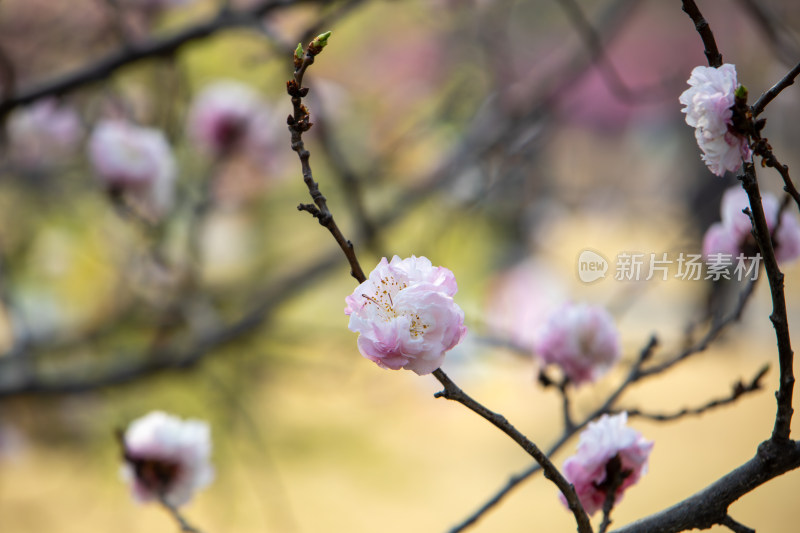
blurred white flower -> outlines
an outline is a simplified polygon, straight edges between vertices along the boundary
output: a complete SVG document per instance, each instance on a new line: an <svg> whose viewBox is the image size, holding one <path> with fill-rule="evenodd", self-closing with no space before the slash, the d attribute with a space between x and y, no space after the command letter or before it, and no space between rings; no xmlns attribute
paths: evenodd
<svg viewBox="0 0 800 533"><path fill-rule="evenodd" d="M214 477L214 471L209 461L211 450L210 428L206 422L198 420L183 420L160 411L154 411L130 424L123 436L125 463L122 468L122 476L131 486L133 496L137 501L145 502L162 498L170 505L178 507L188 502L196 491L210 484Z"/></svg>

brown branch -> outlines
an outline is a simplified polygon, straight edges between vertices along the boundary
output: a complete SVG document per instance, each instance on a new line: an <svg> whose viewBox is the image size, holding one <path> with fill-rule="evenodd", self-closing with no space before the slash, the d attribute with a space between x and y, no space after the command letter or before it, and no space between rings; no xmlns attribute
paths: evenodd
<svg viewBox="0 0 800 533"><path fill-rule="evenodd" d="M763 259L772 297L773 309L770 318L776 333L780 371L779 388L776 394L777 412L772 436L773 440L789 440L791 428L793 387L795 379L793 375L793 352L791 347L784 291L784 276L777 264L770 234L764 212L754 166L752 163L744 163L744 174L740 178L749 198L754 232Z"/></svg>
<svg viewBox="0 0 800 533"><path fill-rule="evenodd" d="M752 529L747 527L740 523L736 521L729 515L727 515L720 524L726 527L735 533L756 533L756 531Z"/></svg>
<svg viewBox="0 0 800 533"><path fill-rule="evenodd" d="M433 396L443 398L460 403L494 425L513 440L535 459L544 472L545 477L553 482L564 495L577 523L579 533L589 533L593 531L588 516L580 503L574 488L563 476L544 453L531 441L520 432L501 415L490 410L462 391L440 368L433 372L433 376L441 383L444 389Z"/></svg>
<svg viewBox="0 0 800 533"><path fill-rule="evenodd" d="M163 495L159 495L158 498L161 504L171 515L173 517L180 527L182 532L187 533L202 533L200 530L190 525L177 508L169 503Z"/></svg>
<svg viewBox="0 0 800 533"><path fill-rule="evenodd" d="M773 100L785 89L793 84L795 79L800 73L800 62L795 67L790 70L785 76L769 89L761 95L751 108L751 109L754 118L762 113L767 105Z"/></svg>
<svg viewBox="0 0 800 533"><path fill-rule="evenodd" d="M598 488L602 488L606 493L606 497L602 508L603 516L598 533L605 533L612 522L610 516L616 500L616 492L622 485L625 480L632 472L623 470L621 459L617 453L606 465L606 478Z"/></svg>
<svg viewBox="0 0 800 533"><path fill-rule="evenodd" d="M20 90L15 95L0 102L0 116L4 115L16 107L27 104L46 96L62 95L93 82L101 81L122 68L140 61L155 57L172 55L186 44L207 38L222 30L240 27L257 26L265 15L275 10L314 0L262 0L245 9L237 10L221 10L214 16L205 21L195 24L164 37L133 45L113 52L71 72ZM327 0L315 0L322 3Z"/></svg>
<svg viewBox="0 0 800 533"><path fill-rule="evenodd" d="M674 413L666 414L647 413L637 409L619 409L619 411L626 411L629 417L638 417L645 418L657 421L671 421L679 419L686 416L694 416L702 414L714 408L731 404L735 402L743 395L761 390L762 386L760 382L769 369L769 365L764 365L749 383L745 384L741 380L734 384L730 395L710 401L703 405L695 408L684 408Z"/></svg>
<svg viewBox="0 0 800 533"><path fill-rule="evenodd" d="M643 369L644 365L651 359L658 344L657 338L652 336L640 352L627 377L607 398L601 406L567 431L552 445L547 454L549 456L557 451L575 434L591 421L605 413L610 413L615 404L627 388L644 378L656 375L687 359L691 356L705 350L721 333L730 324L739 320L753 292L755 281L749 283L741 293L736 307L725 319L715 323L702 339L663 363ZM450 533L460 533L474 524L484 515L499 504L509 493L540 470L537 463L523 471L510 477L508 481L490 498L479 508L448 532Z"/></svg>
<svg viewBox="0 0 800 533"><path fill-rule="evenodd" d="M705 19L694 1L695 0L682 0L683 7L683 11L687 13L695 24L695 28L701 38L704 45L704 50L708 63L712 67L720 67L723 63L722 56L717 47L713 33L708 23Z"/></svg>
<svg viewBox="0 0 800 533"><path fill-rule="evenodd" d="M616 530L613 533L673 533L694 529L707 529L714 525L731 523L727 510L730 505L742 496L773 479L800 466L800 444L792 441L782 441L768 440L759 445L756 456L692 496L666 509Z"/></svg>
<svg viewBox="0 0 800 533"><path fill-rule="evenodd" d="M312 127L309 111L302 102L302 98L306 96L309 89L302 86L303 77L307 69L314 61L315 56L321 52L327 40L328 33L316 38L300 56L299 51L295 56L295 69L293 79L287 82L287 91L291 98L294 113L288 117L287 122L291 137L291 147L297 154L301 163L303 179L315 204L298 204L298 210L309 212L323 226L327 228L334 238L347 258L351 268L351 275L360 283L364 282L366 278L356 256L352 242L345 238L335 221L327 205L327 200L320 190L318 183L314 180L309 161L310 155L303 142L302 135Z"/></svg>

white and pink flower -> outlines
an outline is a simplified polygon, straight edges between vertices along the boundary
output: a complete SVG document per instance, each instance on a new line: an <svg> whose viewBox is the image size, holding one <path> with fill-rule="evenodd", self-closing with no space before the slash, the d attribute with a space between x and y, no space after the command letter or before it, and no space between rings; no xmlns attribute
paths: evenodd
<svg viewBox="0 0 800 533"><path fill-rule="evenodd" d="M653 447L654 443L643 438L640 433L627 426L627 413L623 412L615 416L603 415L599 420L589 423L588 427L581 433L577 453L566 460L563 469L564 476L574 487L584 509L591 515L603 507L606 497L604 484L607 480L607 467L614 457L618 457L621 473L625 477L615 493L615 504L620 501L626 489L636 483L647 471L648 459ZM561 495L562 502L566 504L566 499Z"/></svg>
<svg viewBox="0 0 800 533"><path fill-rule="evenodd" d="M83 134L83 129L78 114L72 107L61 105L54 99L48 98L39 101L27 107L15 110L8 120L8 135L11 160L25 168L34 169L45 168L74 153Z"/></svg>
<svg viewBox="0 0 800 533"><path fill-rule="evenodd" d="M620 357L621 353L619 333L612 317L604 308L585 304L566 304L552 311L547 320L536 333L535 352L547 364L558 365L571 382L577 385L595 380L607 371Z"/></svg>
<svg viewBox="0 0 800 533"><path fill-rule="evenodd" d="M191 139L203 150L217 156L229 154L236 150L256 150L263 142L262 136L267 125L269 112L261 97L251 86L235 81L223 79L205 87L194 100L187 119L187 128Z"/></svg>
<svg viewBox="0 0 800 533"><path fill-rule="evenodd" d="M419 375L429 374L441 366L446 352L456 346L465 335L464 314L453 298L458 289L453 273L445 267L434 267L428 258L414 256L402 260L395 255L389 263L384 257L368 277L346 300L345 314L350 316L349 329L359 333L358 347L363 356L384 368L396 370L403 368L413 371Z"/></svg>
<svg viewBox="0 0 800 533"><path fill-rule="evenodd" d="M703 153L702 159L714 174L721 176L727 171L736 171L741 165L743 159L748 159L753 155L746 138L733 131L732 126L733 107L735 102L735 92L738 86L735 65L725 64L718 68L699 66L694 68L688 81L690 87L680 95L679 100L685 107L681 111L686 114L685 121L694 128L696 140Z"/></svg>
<svg viewBox="0 0 800 533"><path fill-rule="evenodd" d="M160 130L138 126L129 122L104 120L95 126L88 143L88 155L97 178L110 192L126 194L141 202L157 216L164 214L172 206L176 166L170 146Z"/></svg>
<svg viewBox="0 0 800 533"><path fill-rule="evenodd" d="M746 192L740 187L732 187L724 193L721 204L721 222L714 223L707 231L704 237L703 248L704 257L709 261L729 255L735 262L740 253L747 257L753 257L758 251L757 245L753 236L750 218L742 211L749 206L749 199ZM780 217L780 225L773 237L773 244L776 258L779 262L787 263L800 257L800 224L791 209L786 209ZM762 196L762 204L768 228L771 234L777 223L780 210L779 202L774 195L764 192Z"/></svg>
<svg viewBox="0 0 800 533"><path fill-rule="evenodd" d="M122 468L122 476L130 484L134 498L140 502L164 499L169 504L176 507L186 504L198 490L210 484L214 477L214 471L210 463L211 446L210 429L206 422L192 419L184 420L157 410L132 422L125 432L123 438L125 462Z"/></svg>

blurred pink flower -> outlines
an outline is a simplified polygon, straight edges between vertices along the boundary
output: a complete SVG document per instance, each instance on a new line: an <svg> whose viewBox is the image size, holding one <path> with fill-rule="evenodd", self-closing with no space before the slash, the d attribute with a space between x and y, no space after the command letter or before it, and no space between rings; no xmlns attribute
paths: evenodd
<svg viewBox="0 0 800 533"><path fill-rule="evenodd" d="M607 465L615 456L619 457L622 475L627 474L615 495L615 504L620 501L626 489L637 482L647 471L647 462L654 443L643 438L640 433L626 426L628 413L624 412L614 416L603 415L599 420L589 423L587 428L581 433L577 453L566 460L563 469L564 476L573 485L586 512L591 515L602 507L606 497L606 493L601 486L606 481ZM561 500L566 506L566 500L562 493Z"/></svg>
<svg viewBox="0 0 800 533"><path fill-rule="evenodd" d="M694 128L696 140L703 153L702 159L714 174L721 176L727 171L736 171L741 166L742 160L750 158L752 153L745 138L732 131L732 108L735 102L735 91L738 86L735 65L725 64L718 68L698 66L694 68L688 82L691 87L680 95L679 100L685 107L681 111L686 114L685 121Z"/></svg>
<svg viewBox="0 0 800 533"><path fill-rule="evenodd" d="M122 476L131 486L133 496L139 503L158 499L160 494L171 505L176 507L186 504L192 497L195 491L205 487L213 481L214 471L209 461L211 450L210 429L206 422L192 419L184 420L157 410L132 422L124 433L125 463L122 468Z"/></svg>
<svg viewBox="0 0 800 533"><path fill-rule="evenodd" d="M15 110L8 120L8 134L11 159L22 166L33 169L46 167L72 154L76 149L81 139L83 132L79 116L72 107L60 105L55 99L49 98L38 101L27 107Z"/></svg>
<svg viewBox="0 0 800 533"><path fill-rule="evenodd" d="M758 250L755 240L751 233L751 219L742 211L750 205L747 193L740 187L736 186L729 189L724 193L721 204L721 222L714 223L706 232L703 244L703 254L708 261L714 254L723 254L730 255L734 262L740 253L747 257L755 256ZM776 257L779 262L789 262L800 257L800 224L793 213L793 209L786 209L781 216L780 226L772 239ZM766 192L762 194L762 204L768 228L771 233L777 224L780 208L779 203L773 194Z"/></svg>
<svg viewBox="0 0 800 533"><path fill-rule="evenodd" d="M543 322L554 307L562 304L565 298L566 291L560 279L544 265L534 260L530 259L521 262L497 275L489 287L485 318L489 327L494 333L510 340L521 348L533 349L536 337L536 330L534 326Z"/></svg>
<svg viewBox="0 0 800 533"><path fill-rule="evenodd" d="M233 151L242 149L258 151L265 143L264 137L269 117L269 110L257 92L248 85L233 80L222 80L206 86L195 99L190 110L187 122L187 128L191 139L202 149L217 156L229 154Z"/></svg>
<svg viewBox="0 0 800 533"><path fill-rule="evenodd" d="M420 375L429 374L441 366L446 352L458 344L466 333L463 310L452 299L458 289L453 273L445 267L434 267L427 258L414 256L402 260L395 255L389 263L384 257L368 277L346 300L345 314L350 316L349 330L360 333L357 346L362 355L382 367L395 370L405 368Z"/></svg>
<svg viewBox="0 0 800 533"><path fill-rule="evenodd" d="M113 193L127 193L143 203L157 215L161 215L170 209L172 204L174 183L176 176L176 167L170 146L160 130L138 126L127 122L104 120L96 125L89 140L88 149L89 158L98 179Z"/></svg>
<svg viewBox="0 0 800 533"><path fill-rule="evenodd" d="M612 317L604 308L585 304L567 304L552 311L547 320L539 329L536 336L535 351L545 363L558 365L571 382L577 385L586 382L592 382L608 370L619 358L621 354L619 334Z"/></svg>

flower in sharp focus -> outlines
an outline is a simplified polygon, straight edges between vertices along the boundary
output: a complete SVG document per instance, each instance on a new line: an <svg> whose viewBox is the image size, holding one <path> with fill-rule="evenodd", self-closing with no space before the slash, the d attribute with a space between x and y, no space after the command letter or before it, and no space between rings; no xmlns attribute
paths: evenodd
<svg viewBox="0 0 800 533"><path fill-rule="evenodd" d="M569 380L576 385L593 381L603 374L620 358L621 352L619 334L612 317L604 308L585 304L567 304L552 311L546 321L537 332L534 350L545 363L558 365Z"/></svg>
<svg viewBox="0 0 800 533"><path fill-rule="evenodd" d="M206 422L192 419L184 420L157 410L132 422L123 435L125 462L122 468L122 476L131 486L133 497L140 502L157 500L161 497L172 506L178 507L187 503L196 491L210 484L215 474L209 461L211 450L210 428Z"/></svg>
<svg viewBox="0 0 800 533"><path fill-rule="evenodd" d="M59 104L54 98L40 100L28 107L15 110L8 120L8 131L10 156L13 161L28 169L39 169L44 168L74 152L83 134L83 129L77 112L71 107Z"/></svg>
<svg viewBox="0 0 800 533"><path fill-rule="evenodd" d="M413 371L419 375L429 374L441 366L446 352L456 346L465 335L464 314L453 298L458 289L453 273L445 267L434 267L427 258L414 256L402 260L395 255L389 263L384 257L368 277L346 300L345 314L350 316L349 329L359 333L358 347L363 356L384 368L396 370L403 368Z"/></svg>
<svg viewBox="0 0 800 533"><path fill-rule="evenodd" d="M735 65L725 64L718 68L699 66L694 68L688 81L690 87L680 95L679 102L685 106L681 111L686 114L685 121L694 128L696 140L703 153L702 159L714 174L721 176L727 171L735 171L741 166L742 160L749 158L753 155L746 138L733 130L732 111L735 101L735 92L738 86Z"/></svg>
<svg viewBox="0 0 800 533"><path fill-rule="evenodd" d="M730 255L734 260L740 253L747 257L754 257L758 252L758 247L751 232L752 228L750 218L742 211L750 205L747 193L740 187L732 187L724 193L721 204L721 222L714 223L705 233L703 245L703 255L711 262L716 254ZM777 261L785 263L800 257L800 224L793 213L793 209L786 209L780 216L780 224L773 236L773 245ZM773 194L765 192L762 196L762 204L768 229L772 235L778 221L780 209L779 203Z"/></svg>
<svg viewBox="0 0 800 533"><path fill-rule="evenodd" d="M208 85L196 97L191 107L187 121L187 128L191 139L202 149L216 156L226 155L240 149L252 149L257 151L263 143L262 137L267 126L269 111L257 92L248 85L233 80L223 80Z"/></svg>
<svg viewBox="0 0 800 533"><path fill-rule="evenodd" d="M643 438L640 433L626 426L628 414L624 412L615 416L603 415L599 420L590 423L580 436L577 453L566 460L563 467L564 476L574 487L584 509L591 515L603 507L606 497L607 477L613 458L618 457L619 474L624 477L615 494L615 504L620 501L626 489L637 482L647 471L648 458L654 443ZM562 502L566 504L566 499L561 495Z"/></svg>
<svg viewBox="0 0 800 533"><path fill-rule="evenodd" d="M174 183L176 176L176 167L170 146L160 130L135 125L127 122L106 120L96 124L89 140L88 149L89 158L98 180L107 187L112 194L126 194L143 204L143 207L156 216L160 216L170 209L172 204Z"/></svg>

